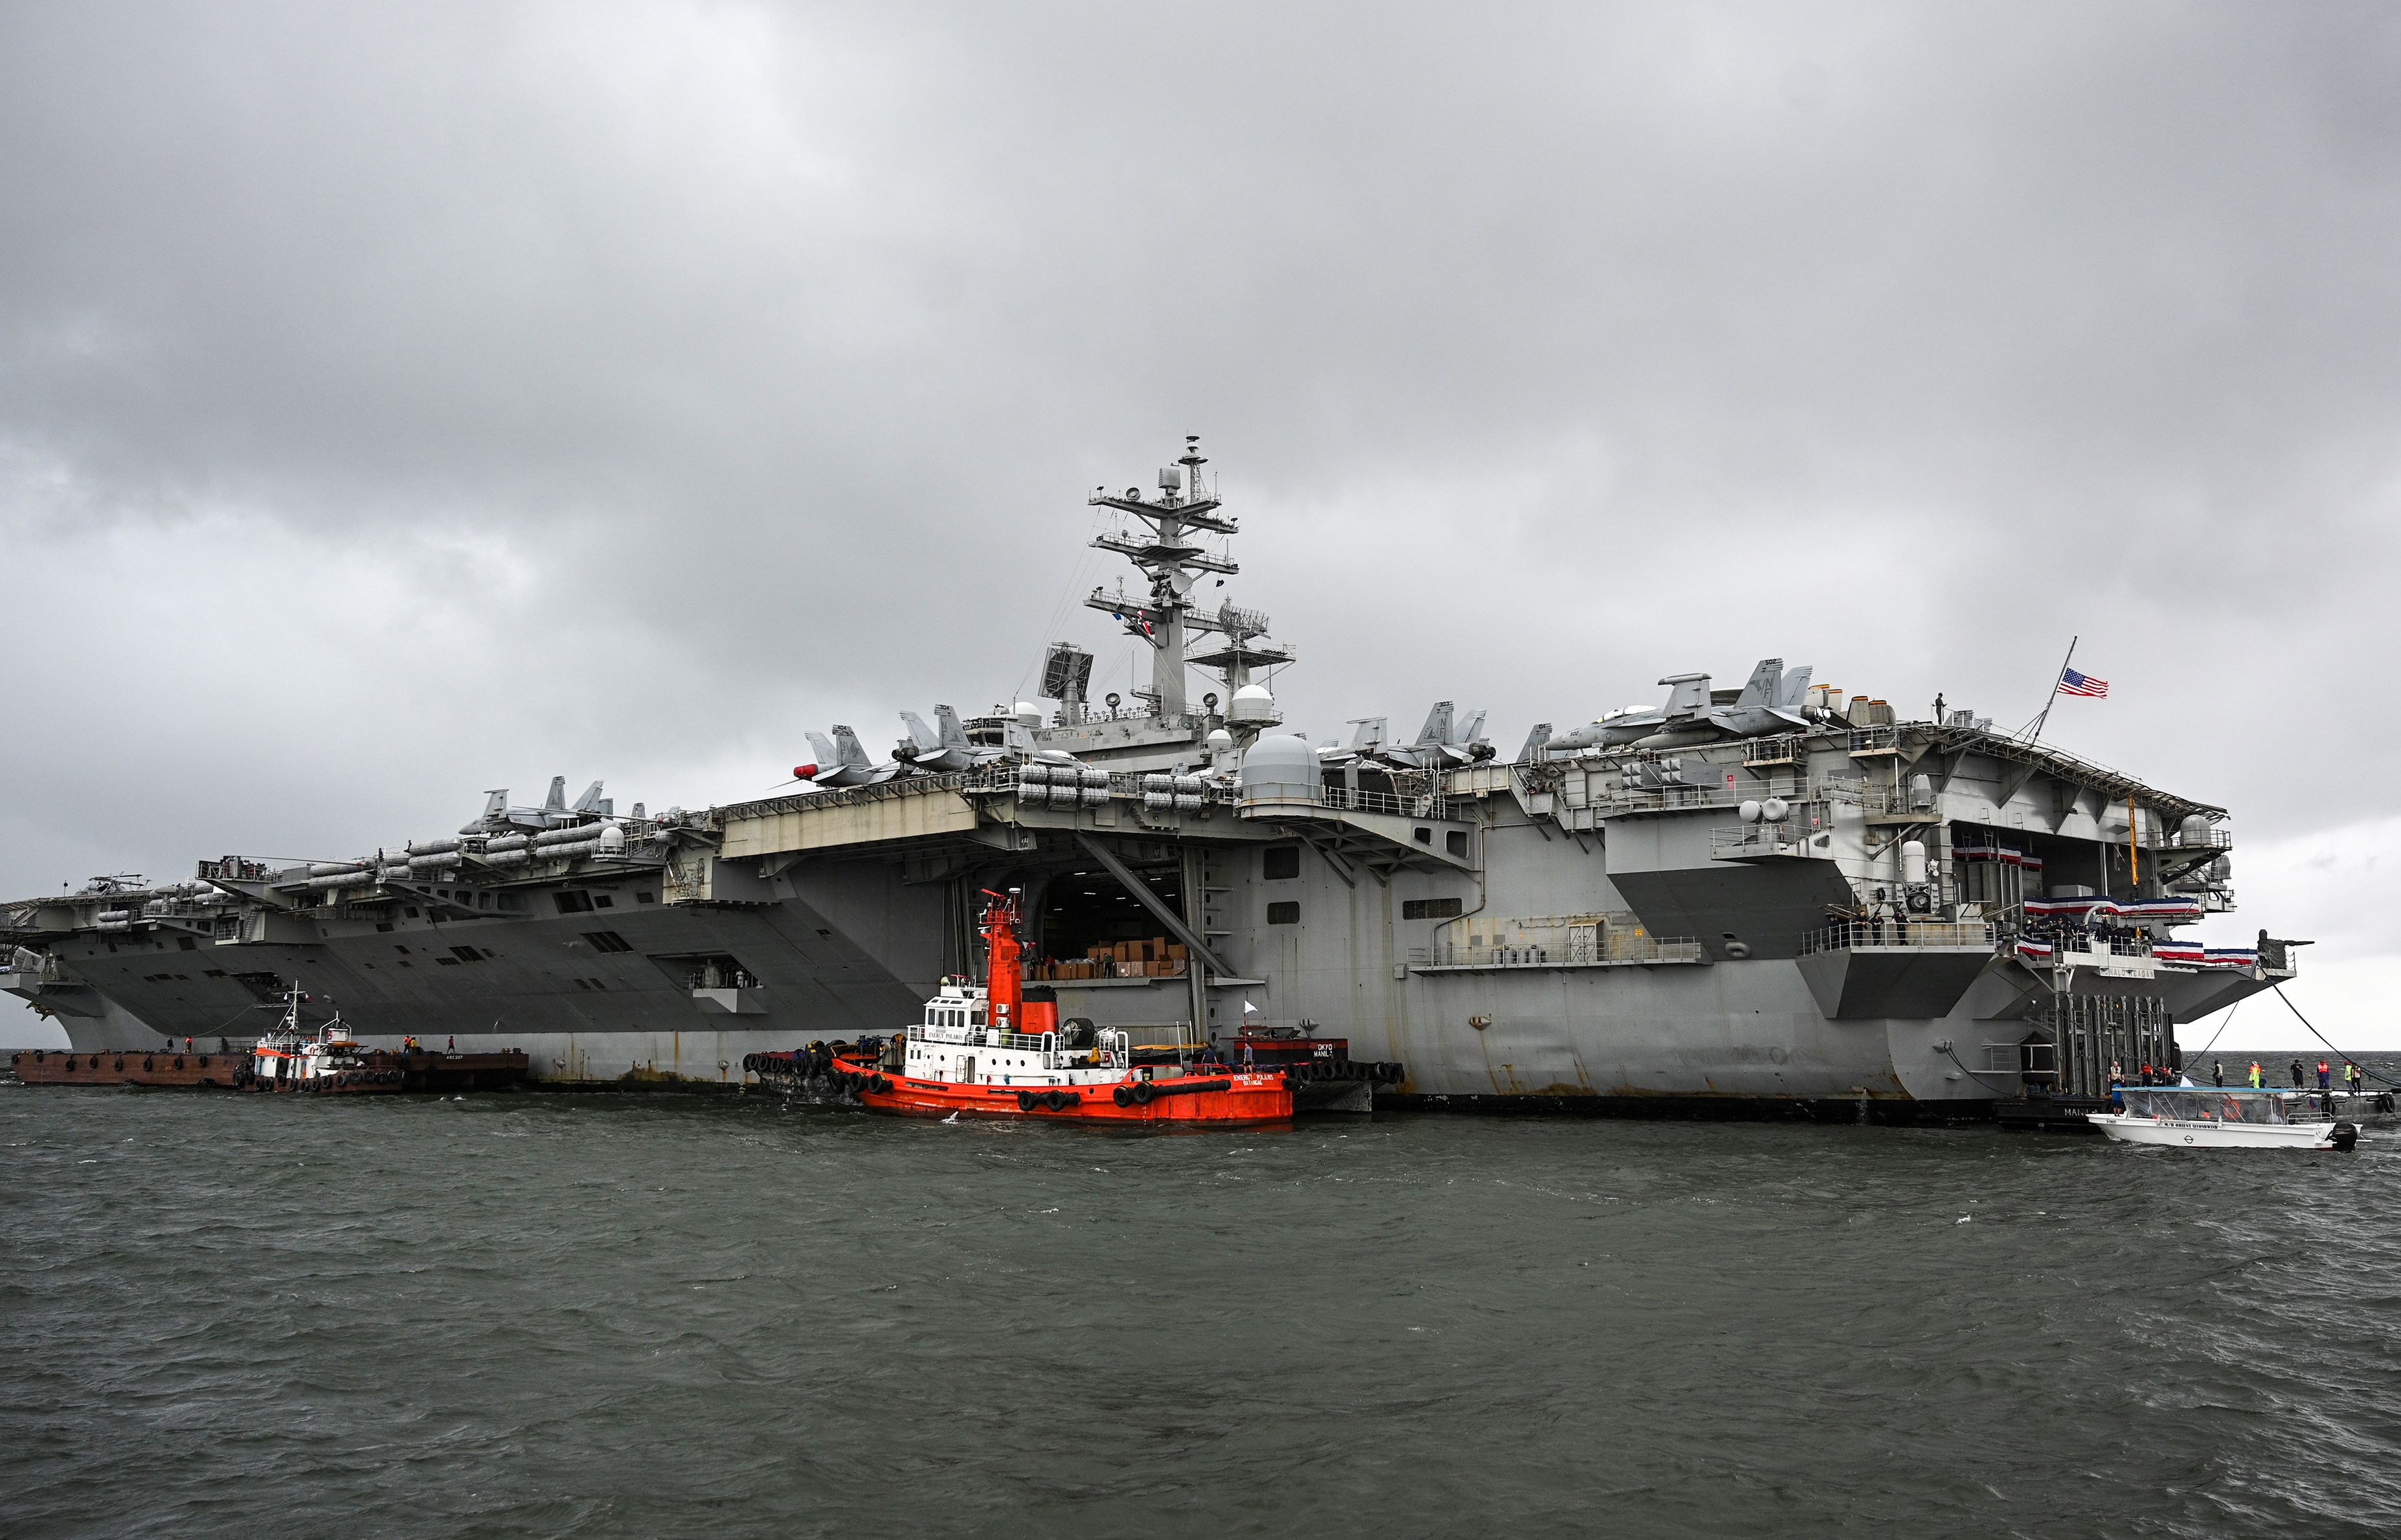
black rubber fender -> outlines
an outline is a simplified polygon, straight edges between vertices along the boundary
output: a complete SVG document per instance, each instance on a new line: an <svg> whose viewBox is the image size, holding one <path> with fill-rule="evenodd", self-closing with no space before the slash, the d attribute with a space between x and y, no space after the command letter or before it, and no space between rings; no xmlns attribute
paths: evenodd
<svg viewBox="0 0 2401 1540"><path fill-rule="evenodd" d="M1134 1099L1132 1086L1120 1083L1112 1090L1112 1100L1119 1109L1132 1105Z"/></svg>
<svg viewBox="0 0 2401 1540"><path fill-rule="evenodd" d="M892 1083L881 1073L871 1077L868 1083L868 1090L876 1095L887 1094L892 1088Z"/></svg>
<svg viewBox="0 0 2401 1540"><path fill-rule="evenodd" d="M1081 1099L1076 1094L1059 1089L1052 1089L1044 1095L1043 1100L1051 1111L1061 1111Z"/></svg>
<svg viewBox="0 0 2401 1540"><path fill-rule="evenodd" d="M1037 1104L1037 1096L1032 1091L1020 1091L1016 1097L1017 1105L1021 1112L1032 1112Z"/></svg>
<svg viewBox="0 0 2401 1540"><path fill-rule="evenodd" d="M1146 1081L1136 1081L1131 1088L1132 1099L1138 1105L1147 1105L1152 1101L1157 1094L1153 1083Z"/></svg>

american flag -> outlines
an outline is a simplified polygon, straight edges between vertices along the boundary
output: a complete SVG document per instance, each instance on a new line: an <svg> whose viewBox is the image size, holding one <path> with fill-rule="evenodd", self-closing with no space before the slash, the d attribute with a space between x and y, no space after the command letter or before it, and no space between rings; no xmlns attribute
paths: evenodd
<svg viewBox="0 0 2401 1540"><path fill-rule="evenodd" d="M2102 698L2108 694L2107 681L2082 674L2067 667L2063 672L2059 684L2059 693L2080 697Z"/></svg>

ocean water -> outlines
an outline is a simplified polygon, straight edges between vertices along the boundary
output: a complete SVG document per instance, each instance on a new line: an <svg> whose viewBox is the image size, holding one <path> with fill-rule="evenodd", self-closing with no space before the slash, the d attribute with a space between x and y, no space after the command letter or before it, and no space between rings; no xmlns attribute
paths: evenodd
<svg viewBox="0 0 2401 1540"><path fill-rule="evenodd" d="M2401 1529L2401 1132L2353 1154L2202 1155L2003 1133L1397 1114L1236 1134L1124 1136L1065 1128L899 1122L755 1097L542 1095L313 1100L1 1085L0 1532L9 1536L528 1536L1846 1534L2371 1535Z"/></svg>

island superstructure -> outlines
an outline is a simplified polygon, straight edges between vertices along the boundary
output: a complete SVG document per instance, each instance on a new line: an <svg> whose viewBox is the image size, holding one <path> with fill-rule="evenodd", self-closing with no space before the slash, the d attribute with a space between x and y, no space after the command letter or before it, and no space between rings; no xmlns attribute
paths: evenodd
<svg viewBox="0 0 2401 1540"><path fill-rule="evenodd" d="M1542 723L1504 759L1474 715L1439 702L1411 740L1371 716L1316 742L1283 725L1271 682L1296 661L1261 613L1193 597L1240 571L1229 552L1238 533L1191 440L1157 485L1091 493L1118 521L1092 543L1127 560L1136 582L1096 589L1084 601L1151 654L1148 688L1091 702L1091 651L1063 641L1044 658L1045 707L1020 701L968 718L942 706L879 763L838 726L791 793L697 811L618 813L597 783L569 804L563 777L538 807L496 793L460 831L303 865L214 855L172 884L121 877L0 908L3 988L57 1019L78 1049L251 1037L295 980L335 1001L364 1043L455 1037L461 1051L526 1048L537 1080L737 1084L746 1055L900 1029L944 977L976 972L978 893L1022 889L1029 914L1028 964L1069 1017L1190 1042L1249 1030L1347 1037L1356 1056L1406 1066L1397 1096L1458 1105L1953 1119L2036 1090L2090 1096L2118 1065L2169 1062L2175 1029L2291 974L2289 944L2215 951L2178 942L2176 928L2233 906L2226 812L1952 710L1922 721L1765 659L1731 690L1697 672L1666 675L1667 700L1560 731Z"/></svg>

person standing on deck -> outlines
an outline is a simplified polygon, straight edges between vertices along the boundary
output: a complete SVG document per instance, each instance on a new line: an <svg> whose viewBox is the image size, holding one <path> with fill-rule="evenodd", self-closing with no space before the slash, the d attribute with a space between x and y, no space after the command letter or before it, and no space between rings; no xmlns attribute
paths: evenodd
<svg viewBox="0 0 2401 1540"><path fill-rule="evenodd" d="M2305 1071L2301 1062L2297 1058L2291 1062L2290 1070L2292 1084L2296 1090L2303 1089L2305 1082Z"/></svg>
<svg viewBox="0 0 2401 1540"><path fill-rule="evenodd" d="M2224 1083L2222 1061L2213 1058L2211 1068L2213 1085L2222 1089Z"/></svg>
<svg viewBox="0 0 2401 1540"><path fill-rule="evenodd" d="M2344 1068L2344 1076L2347 1089L2353 1097L2361 1094L2364 1079L2364 1071L2353 1061L2346 1060Z"/></svg>
<svg viewBox="0 0 2401 1540"><path fill-rule="evenodd" d="M2263 1084L2263 1073L2261 1065L2257 1061L2251 1061L2248 1067L2248 1083L2251 1088L2261 1088Z"/></svg>

